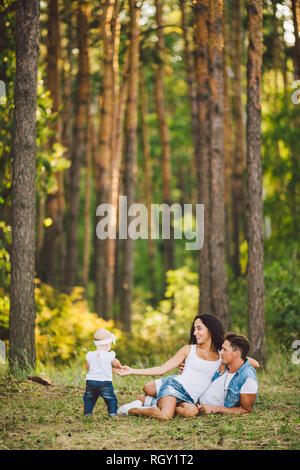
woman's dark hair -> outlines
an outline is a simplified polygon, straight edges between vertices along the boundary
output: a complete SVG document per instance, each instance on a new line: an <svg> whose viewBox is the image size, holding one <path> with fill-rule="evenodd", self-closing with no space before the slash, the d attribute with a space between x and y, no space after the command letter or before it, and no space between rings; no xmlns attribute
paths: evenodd
<svg viewBox="0 0 300 470"><path fill-rule="evenodd" d="M191 329L190 339L189 344L195 344L197 343L196 339L194 335L194 322L199 318L209 331L211 336L213 346L217 351L221 350L224 339L224 332L223 327L221 323L217 317L212 314L208 313L206 314L202 314L198 315L194 318L193 323Z"/></svg>

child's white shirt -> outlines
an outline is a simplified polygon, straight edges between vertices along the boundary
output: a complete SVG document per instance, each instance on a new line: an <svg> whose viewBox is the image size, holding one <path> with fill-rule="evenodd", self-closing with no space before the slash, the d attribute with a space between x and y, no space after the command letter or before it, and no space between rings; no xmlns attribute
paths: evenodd
<svg viewBox="0 0 300 470"><path fill-rule="evenodd" d="M114 351L101 351L95 350L97 351L89 351L86 356L86 359L89 364L89 370L86 376L86 380L103 381L112 381L112 367L111 363L115 358L116 355Z"/></svg>

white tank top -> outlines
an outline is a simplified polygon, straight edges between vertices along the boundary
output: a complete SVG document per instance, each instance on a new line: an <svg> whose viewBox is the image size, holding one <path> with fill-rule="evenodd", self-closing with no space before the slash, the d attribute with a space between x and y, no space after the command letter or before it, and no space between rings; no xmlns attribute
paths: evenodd
<svg viewBox="0 0 300 470"><path fill-rule="evenodd" d="M196 343L191 348L190 352L185 361L185 367L183 373L174 377L184 388L189 394L195 403L197 402L200 395L202 395L207 388L210 384L213 376L219 367L221 363L221 358L216 361L210 361L199 358L196 353Z"/></svg>

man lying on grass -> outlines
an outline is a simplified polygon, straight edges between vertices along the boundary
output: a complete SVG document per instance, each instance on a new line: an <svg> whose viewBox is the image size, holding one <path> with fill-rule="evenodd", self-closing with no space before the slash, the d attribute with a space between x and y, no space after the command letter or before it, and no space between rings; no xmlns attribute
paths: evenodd
<svg viewBox="0 0 300 470"><path fill-rule="evenodd" d="M183 401L176 404L176 414L185 417L194 417L200 414L216 413L227 414L242 414L251 412L256 399L258 386L255 369L250 364L247 358L247 354L250 348L250 344L246 336L229 333L225 336L220 355L222 362L221 366L215 373L209 386L200 397L197 404L188 403ZM119 408L118 415L140 415L157 417L159 420L159 416L155 411L159 400L155 398L163 384L170 377L166 377L146 384L144 388L146 395L142 395L136 401ZM126 375L135 374L138 370L127 368L123 370L115 371L120 375Z"/></svg>

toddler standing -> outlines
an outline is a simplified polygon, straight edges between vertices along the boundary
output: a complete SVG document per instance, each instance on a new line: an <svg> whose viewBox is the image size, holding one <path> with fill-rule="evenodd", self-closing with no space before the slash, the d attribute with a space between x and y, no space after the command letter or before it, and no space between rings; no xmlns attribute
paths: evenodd
<svg viewBox="0 0 300 470"><path fill-rule="evenodd" d="M84 416L92 416L95 405L99 396L103 398L107 407L109 416L113 417L117 416L117 398L114 392L112 381L112 366L118 368L122 368L120 361L115 358L115 352L110 351L112 342L115 344L115 336L107 330L103 328L99 328L94 335L94 342L96 346L96 351L89 351L86 356L86 367L88 370L86 377L86 390L83 398L84 404Z"/></svg>

